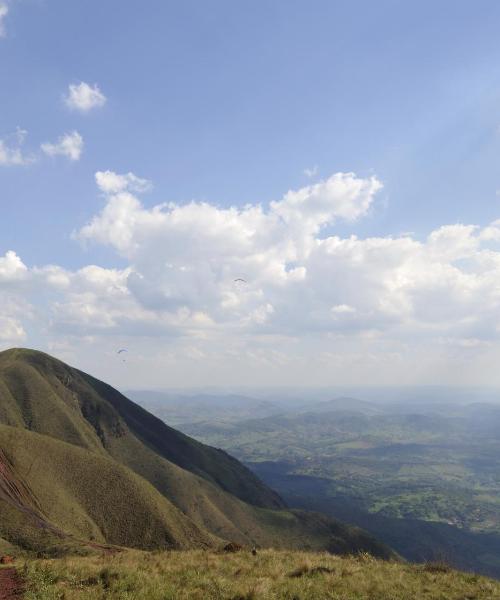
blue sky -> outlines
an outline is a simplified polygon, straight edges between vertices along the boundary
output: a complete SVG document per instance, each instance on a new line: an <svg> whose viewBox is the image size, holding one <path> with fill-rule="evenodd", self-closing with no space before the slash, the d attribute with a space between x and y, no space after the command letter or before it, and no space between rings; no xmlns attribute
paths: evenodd
<svg viewBox="0 0 500 600"><path fill-rule="evenodd" d="M384 188L372 189L369 205L346 218L341 212L320 223L316 239L334 236L382 239L409 231L415 245L446 224L478 225L485 228L499 217L500 95L500 5L493 1L258 1L157 2L54 0L2 0L8 12L2 19L4 34L0 39L0 138L8 148L15 146L16 127L26 131L22 152L28 165L0 165L0 257L13 250L29 271L55 265L73 275L88 265L125 270L126 287L143 309L165 313L184 309L210 317L222 348L238 329L238 350L246 317L238 312L238 323L219 314L220 297L212 307L189 299L184 305L178 288L173 294L169 281L146 297L170 297L166 305L149 305L132 281L163 278L166 263L197 271L197 294L224 283L219 272L206 280L199 276L212 262L189 252L172 264L164 245L138 255L104 234L76 235L112 200L96 187L96 172L130 173L153 182L151 191L140 196L144 212L164 202L204 202L221 210L280 201L288 190L302 190L339 172L353 172L363 181L375 176ZM4 344L37 345L94 369L92 344L103 344L110 354L115 344L129 341L130 331L116 323L97 334L58 324L56 316L71 292L42 291L38 296L32 284L17 291L39 316L26 323L6 311L4 319L17 319L24 333L23 339L6 338ZM256 273L254 294L263 302L250 308L273 314L267 333L246 331L247 352L267 352L275 335L287 336L302 348L295 358L306 366L317 352L328 352L338 328L311 322L280 304ZM460 339L459 348L479 348L487 337L488 365L497 344L486 332L497 327L489 321L463 333L469 310L483 310L494 320L496 289L488 288L492 298L489 306L469 305L437 340L413 295L411 319L406 313L403 329L417 321L422 353L439 344L439 357L421 375L429 384L448 377L459 359L456 350L442 349L449 339ZM370 382L379 369L366 366L363 355L400 353L403 333L380 323L381 292L377 291L375 304L342 331L342 341L334 344L337 353L353 353L351 372L365 371ZM151 341L147 330L132 333L141 338L136 377L141 377L150 347L153 353L201 334L181 330L170 323L165 339ZM64 104L69 84L96 85L107 101L84 113ZM76 130L84 142L78 161L39 149ZM353 298L327 298L336 318L361 312ZM214 369L225 378L224 356L214 354L200 371L199 381L207 384ZM289 367L272 367L261 383L286 381ZM357 337L362 330L367 337L379 331L379 347L367 350ZM456 260L483 262L486 258L461 254L446 264L456 269ZM80 339L95 336L84 353L70 351ZM365 277L358 291L361 305L370 296ZM301 265L305 258L282 258L287 269ZM402 277L400 271L384 275L392 287ZM475 354L478 366L469 377L475 382L484 365ZM416 287L422 279L413 272L404 276ZM145 236L137 230L132 235L138 248ZM117 379L114 367L101 375ZM251 368L241 359L237 373ZM484 273L474 266L473 272L476 282ZM326 339L313 339L318 327ZM497 238L487 234L488 249ZM5 292L13 303L12 284ZM193 368L187 353L185 369ZM191 341L195 353L204 351ZM334 279L332 286L348 285Z"/></svg>

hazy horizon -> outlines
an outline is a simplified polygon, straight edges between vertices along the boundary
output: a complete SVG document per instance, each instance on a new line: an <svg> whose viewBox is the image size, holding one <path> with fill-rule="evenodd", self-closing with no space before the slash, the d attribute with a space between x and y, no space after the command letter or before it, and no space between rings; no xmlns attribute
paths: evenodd
<svg viewBox="0 0 500 600"><path fill-rule="evenodd" d="M200 386L196 387L132 388L122 389L123 393L132 395L143 393L162 396L194 398L199 397L209 398L215 396L222 397L240 396L244 398L274 401L279 402L319 402L345 398L352 398L361 401L390 404L423 402L434 403L449 403L458 402L463 404L484 403L500 404L500 387L480 386L430 386L426 385L416 386L365 386L292 387L283 386L267 387L234 387Z"/></svg>

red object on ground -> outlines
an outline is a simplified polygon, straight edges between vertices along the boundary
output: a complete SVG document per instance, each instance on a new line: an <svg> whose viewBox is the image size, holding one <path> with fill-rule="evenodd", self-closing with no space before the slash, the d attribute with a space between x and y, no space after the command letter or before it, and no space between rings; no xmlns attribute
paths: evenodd
<svg viewBox="0 0 500 600"><path fill-rule="evenodd" d="M14 558L11 556L7 555L0 557L0 564L9 564L14 562Z"/></svg>
<svg viewBox="0 0 500 600"><path fill-rule="evenodd" d="M8 568L0 569L0 600L19 600L23 597L24 589L23 582L16 569L12 567L13 568Z"/></svg>

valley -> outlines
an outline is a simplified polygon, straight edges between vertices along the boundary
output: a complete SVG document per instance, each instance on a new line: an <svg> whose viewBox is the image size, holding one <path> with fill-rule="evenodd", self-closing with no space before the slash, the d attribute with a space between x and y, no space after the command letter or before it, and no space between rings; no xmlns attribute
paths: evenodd
<svg viewBox="0 0 500 600"><path fill-rule="evenodd" d="M441 557L458 566L500 577L500 407L490 402L439 402L368 402L346 397L322 402L285 403L233 397L234 411L231 418L207 400L208 409L204 413L202 397L196 399L196 418L180 424L178 418L186 418L190 403L184 400L181 415L177 412L175 398L149 407L163 418L176 420L179 428L196 438L228 451L244 462L291 505L317 510L365 528L410 560L426 560ZM254 418L241 417L251 409Z"/></svg>

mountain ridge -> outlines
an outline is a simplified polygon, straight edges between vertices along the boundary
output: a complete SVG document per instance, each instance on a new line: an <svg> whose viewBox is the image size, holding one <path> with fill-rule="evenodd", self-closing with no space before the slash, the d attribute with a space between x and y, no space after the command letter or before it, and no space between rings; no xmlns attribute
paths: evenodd
<svg viewBox="0 0 500 600"><path fill-rule="evenodd" d="M46 354L26 349L12 349L0 353L0 446L7 466L0 472L5 487L10 472L10 484L20 490L29 488L24 504L0 493L1 514L11 516L0 519L0 539L28 549L54 547L79 541L152 549L158 547L182 548L199 547L218 547L229 540L245 545L316 549L342 552L370 551L381 557L393 557L394 553L359 529L349 527L320 514L287 510L282 499L235 459L224 452L202 444L171 428L108 385Z"/></svg>

